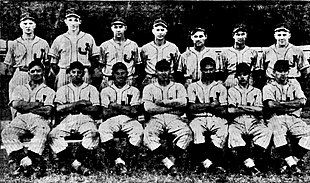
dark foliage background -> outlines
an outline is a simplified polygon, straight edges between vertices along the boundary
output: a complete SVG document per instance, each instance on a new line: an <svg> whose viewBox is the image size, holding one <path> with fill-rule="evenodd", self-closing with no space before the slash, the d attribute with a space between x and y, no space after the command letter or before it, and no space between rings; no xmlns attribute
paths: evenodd
<svg viewBox="0 0 310 183"><path fill-rule="evenodd" d="M211 1L121 1L44 1L1 1L1 12L0 16L1 24L1 38L12 40L19 36L21 33L19 26L19 18L21 13L28 10L35 12L37 19L37 25L36 34L45 39L51 44L54 39L60 34L67 30L63 21L65 10L71 7L78 8L82 16L83 23L81 29L93 35L98 45L112 36L110 28L110 21L115 16L122 16L127 19L128 26L127 37L137 42L139 47L152 40L151 26L154 19L161 17L167 21L169 25L168 39L177 44L182 52L191 44L188 34L190 29L195 26L199 25L207 28L208 32L208 37L207 46L217 47L224 46L230 46L232 43L231 33L234 23L243 22L249 26L249 32L248 45L253 46L268 46L274 42L273 33L273 26L278 23L284 21L291 26L292 35L291 42L297 45L303 45L310 44L310 19L309 14L310 6L310 2L290 2L286 1L282 2L276 1L269 2L257 1L252 2L234 1L217 2Z"/></svg>

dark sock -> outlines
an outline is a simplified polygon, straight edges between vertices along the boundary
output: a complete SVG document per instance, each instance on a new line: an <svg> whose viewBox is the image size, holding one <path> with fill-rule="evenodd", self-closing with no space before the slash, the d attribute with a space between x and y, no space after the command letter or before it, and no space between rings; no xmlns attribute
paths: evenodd
<svg viewBox="0 0 310 183"><path fill-rule="evenodd" d="M207 148L205 143L201 143L203 144L194 144L192 150L193 151L192 154L193 161L197 163L201 163L203 161L207 158L206 151L207 153Z"/></svg>
<svg viewBox="0 0 310 183"><path fill-rule="evenodd" d="M160 160L160 161L168 156L167 150L161 145L162 146L160 146L156 149L153 151L152 150L152 154Z"/></svg>
<svg viewBox="0 0 310 183"><path fill-rule="evenodd" d="M292 153L288 145L283 145L285 146L278 147L276 150L276 151L279 155L281 159L284 159L290 156L292 156Z"/></svg>
<svg viewBox="0 0 310 183"><path fill-rule="evenodd" d="M215 146L211 143L208 147L207 156L207 158L213 162L215 164L219 166L222 166L223 165L223 161L222 161L224 157L223 156L223 149L221 149Z"/></svg>

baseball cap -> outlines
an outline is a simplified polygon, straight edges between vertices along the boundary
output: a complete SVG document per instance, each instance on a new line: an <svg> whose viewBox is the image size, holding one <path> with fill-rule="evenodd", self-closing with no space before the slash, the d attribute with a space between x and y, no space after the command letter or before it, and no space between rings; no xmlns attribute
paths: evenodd
<svg viewBox="0 0 310 183"><path fill-rule="evenodd" d="M71 9L67 9L66 12L65 18L72 17L72 16L75 17L80 18L79 14L78 14L76 9L74 8L69 8Z"/></svg>
<svg viewBox="0 0 310 183"><path fill-rule="evenodd" d="M285 23L281 23L277 25L276 24L274 31L274 32L278 32L281 31L290 32L288 25L285 24Z"/></svg>
<svg viewBox="0 0 310 183"><path fill-rule="evenodd" d="M28 71L29 70L35 66L39 66L41 69L44 69L44 66L40 60L34 60L31 62L30 63L28 67Z"/></svg>
<svg viewBox="0 0 310 183"><path fill-rule="evenodd" d="M156 63L155 69L159 71L170 71L170 63L165 59L162 60Z"/></svg>
<svg viewBox="0 0 310 183"><path fill-rule="evenodd" d="M126 25L126 21L121 17L116 17L112 19L111 26L116 24L125 25Z"/></svg>
<svg viewBox="0 0 310 183"><path fill-rule="evenodd" d="M21 22L28 19L34 21L35 21L34 15L33 14L29 12L24 12L26 13L22 13L20 20L20 22Z"/></svg>
<svg viewBox="0 0 310 183"><path fill-rule="evenodd" d="M67 75L71 70L78 68L77 69L85 71L84 70L84 66L81 62L77 61L73 62L69 65L69 67L66 71Z"/></svg>
<svg viewBox="0 0 310 183"><path fill-rule="evenodd" d="M211 65L214 69L216 66L216 64L213 58L210 57L207 57L203 58L200 62L200 68L201 70L205 68L207 65Z"/></svg>
<svg viewBox="0 0 310 183"><path fill-rule="evenodd" d="M285 72L289 71L289 61L287 60L277 60L275 64L274 65L274 71L278 71L280 72L284 71Z"/></svg>
<svg viewBox="0 0 310 183"><path fill-rule="evenodd" d="M205 33L206 33L206 30L203 28L199 27L195 27L194 30L193 28L190 34L192 35L199 31L201 31Z"/></svg>
<svg viewBox="0 0 310 183"><path fill-rule="evenodd" d="M246 74L246 75L250 74L251 70L249 65L246 63L241 63L237 65L236 68L236 76L238 76L242 73Z"/></svg>
<svg viewBox="0 0 310 183"><path fill-rule="evenodd" d="M163 20L160 18L158 19L156 19L153 24L153 27L160 25L166 28L167 28L167 23Z"/></svg>
<svg viewBox="0 0 310 183"><path fill-rule="evenodd" d="M234 27L232 32L235 33L239 31L247 32L247 28L245 24L239 23L241 24L236 24Z"/></svg>
<svg viewBox="0 0 310 183"><path fill-rule="evenodd" d="M122 69L127 71L127 66L125 64L121 62L119 62L115 63L112 67L112 72L116 72L118 69Z"/></svg>

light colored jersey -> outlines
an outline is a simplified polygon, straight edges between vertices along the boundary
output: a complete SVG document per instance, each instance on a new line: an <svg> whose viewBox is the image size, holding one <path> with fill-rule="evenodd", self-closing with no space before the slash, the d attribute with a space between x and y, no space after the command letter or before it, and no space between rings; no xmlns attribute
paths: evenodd
<svg viewBox="0 0 310 183"><path fill-rule="evenodd" d="M135 72L135 65L138 61L139 58L138 53L138 47L137 43L133 41L128 39L120 45L117 43L112 39L109 40L104 42L100 45L102 59L103 59L102 63L106 63L105 67L103 69L103 74L107 76L111 76L112 74L112 67L115 63L120 62L124 63L127 67L128 72L128 76L132 76Z"/></svg>
<svg viewBox="0 0 310 183"><path fill-rule="evenodd" d="M281 102L282 101L289 101L297 99L307 99L304 94L304 93L301 88L300 85L295 84L292 82L288 82L287 84L283 85L280 84L275 81L271 81L273 82L269 83L263 87L263 101L270 100ZM294 114L294 115L299 117L301 112L301 108L291 113Z"/></svg>
<svg viewBox="0 0 310 183"><path fill-rule="evenodd" d="M40 58L42 53L41 49L45 52L45 56L43 61L47 61L47 55L49 51L49 46L46 40L43 39L39 37L35 36L33 40L29 42L24 40L20 37L13 41L13 43L9 45L8 51L5 58L4 63L11 66L15 67L24 67L29 65L29 63L33 61L35 56L37 57L35 58Z"/></svg>
<svg viewBox="0 0 310 183"><path fill-rule="evenodd" d="M56 93L55 103L64 104L76 102L80 100L87 100L91 102L93 106L94 105L100 105L99 94L98 90L93 86L89 84L85 83L83 83L80 87L76 87L71 83L68 84L63 86L58 89Z"/></svg>
<svg viewBox="0 0 310 183"><path fill-rule="evenodd" d="M50 50L49 55L55 58L54 61L56 60L56 65L57 63L60 68L68 68L70 64L71 63L77 61L81 62L84 66L91 66L91 64L89 60L89 56L99 55L99 51L98 47L97 47L94 39L90 34L80 31L77 37L73 37L68 34L68 32L61 35L56 38L53 43Z"/></svg>
<svg viewBox="0 0 310 183"><path fill-rule="evenodd" d="M116 102L117 104L130 105L132 106L141 104L140 103L140 93L138 89L132 86L127 85L127 84L120 89L118 88L113 84L113 85L107 87L103 89L102 90L100 94L101 100L101 105L107 108L111 102Z"/></svg>
<svg viewBox="0 0 310 183"><path fill-rule="evenodd" d="M219 55L213 50L209 48L205 48L201 51L197 51L194 47L189 47L181 56L179 61L178 70L179 71L185 73L184 77L192 79L193 81L197 81L201 78L200 63L201 60L206 57L211 57L216 63L216 71L220 71L222 67L221 63L219 59Z"/></svg>
<svg viewBox="0 0 310 183"><path fill-rule="evenodd" d="M237 106L239 103L239 105L250 106L255 106L262 107L262 94L260 90L252 86L250 86L246 89L240 87L240 85L239 85L229 88L228 93L228 105L232 105Z"/></svg>
<svg viewBox="0 0 310 183"><path fill-rule="evenodd" d="M179 50L177 46L173 43L166 41L164 45L158 46L153 41L151 42L146 44L142 46L140 56L141 54L141 60L147 62L145 63L146 65L145 70L147 74L154 75L155 73L155 67L156 63L164 59L171 63L171 71L173 71L173 67L177 67L177 63L180 56ZM171 59L171 54L175 58Z"/></svg>
<svg viewBox="0 0 310 183"><path fill-rule="evenodd" d="M247 46L245 46L245 48L239 51L232 47L225 50L224 49L221 55L224 68L228 73L229 74L235 73L236 71L236 66L241 63L246 63L253 68L250 69L253 70L257 70L262 69L260 66L258 61L257 60L258 55L257 51L254 50ZM253 62L252 64L252 58L255 62L256 63Z"/></svg>
<svg viewBox="0 0 310 183"><path fill-rule="evenodd" d="M288 77L300 77L301 75L300 71L310 66L309 63L306 58L305 58L302 50L291 44L287 44L289 45L284 49L280 49L275 46L277 45L273 45L271 46L266 50L265 50L262 56L262 59L261 64L268 64L266 72L266 75L270 78L274 78L273 73L274 64L275 64L277 60L288 60L289 62L290 68Z"/></svg>

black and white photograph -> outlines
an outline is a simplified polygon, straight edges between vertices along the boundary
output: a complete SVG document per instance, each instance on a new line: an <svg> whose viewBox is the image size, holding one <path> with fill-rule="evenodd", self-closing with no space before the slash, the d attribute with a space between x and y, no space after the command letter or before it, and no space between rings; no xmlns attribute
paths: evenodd
<svg viewBox="0 0 310 183"><path fill-rule="evenodd" d="M0 0L0 183L73 183L77 182L90 183L210 183L249 183L310 182L310 93L310 1L270 1L200 0L94 0L26 1Z"/></svg>

